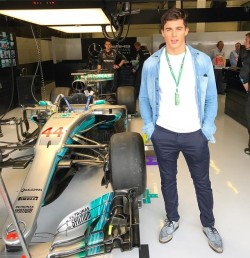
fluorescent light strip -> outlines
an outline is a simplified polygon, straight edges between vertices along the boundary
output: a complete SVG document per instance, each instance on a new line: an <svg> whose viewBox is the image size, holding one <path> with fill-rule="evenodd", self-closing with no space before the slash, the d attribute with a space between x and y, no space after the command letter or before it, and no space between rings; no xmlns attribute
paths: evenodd
<svg viewBox="0 0 250 258"><path fill-rule="evenodd" d="M29 22L36 24L43 25L85 25L92 24L90 25L97 24L99 25L104 24L110 24L110 23L107 17L104 13L101 8L91 8L87 9L50 9L28 10L0 10L1 14L12 17Z"/></svg>
<svg viewBox="0 0 250 258"><path fill-rule="evenodd" d="M95 33L102 32L102 30L101 26L49 26L49 28L53 29L67 33ZM107 26L106 29L107 32L112 32L111 30L111 26ZM113 31L116 32L116 31L113 27Z"/></svg>

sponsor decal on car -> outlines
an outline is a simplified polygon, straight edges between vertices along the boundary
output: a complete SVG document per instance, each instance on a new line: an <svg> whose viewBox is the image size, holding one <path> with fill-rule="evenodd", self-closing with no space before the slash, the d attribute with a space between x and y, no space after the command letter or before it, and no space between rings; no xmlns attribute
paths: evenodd
<svg viewBox="0 0 250 258"><path fill-rule="evenodd" d="M29 201L38 200L38 196L22 196L17 199L20 201Z"/></svg>
<svg viewBox="0 0 250 258"><path fill-rule="evenodd" d="M16 206L15 209L15 213L31 213L33 210L34 206Z"/></svg>

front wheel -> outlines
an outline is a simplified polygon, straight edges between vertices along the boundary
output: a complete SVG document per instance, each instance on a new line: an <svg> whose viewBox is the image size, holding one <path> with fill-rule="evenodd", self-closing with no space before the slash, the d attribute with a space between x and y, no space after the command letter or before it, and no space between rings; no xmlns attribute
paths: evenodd
<svg viewBox="0 0 250 258"><path fill-rule="evenodd" d="M110 144L110 149L109 154L110 160L111 180L111 184L114 191L117 190L136 188L137 190L137 194L139 195L143 194L146 188L146 168L144 146L143 140L140 134L135 132L124 132L115 134L111 137Z"/></svg>

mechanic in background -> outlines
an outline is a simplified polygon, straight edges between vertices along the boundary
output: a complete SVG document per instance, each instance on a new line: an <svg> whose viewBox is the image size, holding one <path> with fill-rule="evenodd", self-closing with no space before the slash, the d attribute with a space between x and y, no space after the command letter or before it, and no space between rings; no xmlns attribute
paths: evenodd
<svg viewBox="0 0 250 258"><path fill-rule="evenodd" d="M105 49L99 52L98 59L97 72L100 74L101 70L105 70L102 72L114 73L114 80L112 81L107 81L106 85L103 85L103 93L112 93L116 92L117 86L117 70L121 68L125 62L125 58L118 50L112 49L112 44L110 40L106 39L104 45Z"/></svg>
<svg viewBox="0 0 250 258"><path fill-rule="evenodd" d="M241 45L238 41L235 45L235 50L231 51L229 58L231 67L237 67L238 59L241 46Z"/></svg>
<svg viewBox="0 0 250 258"><path fill-rule="evenodd" d="M148 46L143 45L145 46L141 46L141 50L142 50L144 56L144 60L145 60L150 57L151 54L147 47Z"/></svg>
<svg viewBox="0 0 250 258"><path fill-rule="evenodd" d="M250 32L248 32L245 36L245 40L244 44L245 46L245 50L241 52L241 55L242 67L240 71L240 78L242 82L248 96L246 104L246 116L248 132L249 137L248 142L248 147L244 150L246 154L250 155L250 95L249 91L250 77Z"/></svg>
<svg viewBox="0 0 250 258"><path fill-rule="evenodd" d="M135 41L134 46L136 50L136 51L134 59L135 60L137 61L136 65L132 68L132 71L135 75L135 79L134 83L135 89L135 98L137 99L139 95L141 80L141 76L144 60L145 62L144 55L144 54L141 48L141 44L140 42L136 42Z"/></svg>
<svg viewBox="0 0 250 258"><path fill-rule="evenodd" d="M214 226L215 220L213 213L213 196L209 174L210 156L208 142L216 142L213 135L216 131L215 120L217 113L218 103L213 66L209 56L185 44L187 35L189 30L187 26L187 14L183 9L173 8L165 12L161 19L161 32L167 47L163 47L152 55L144 62L139 99L141 116L144 122L143 131L147 138L152 141L160 172L161 182L161 188L165 204L166 221L159 234L160 243L166 243L172 239L175 231L179 228L180 216L178 210L179 204L177 186L177 163L180 153L182 153L188 166L194 184L200 215L202 229L208 240L209 246L218 253L223 253L223 245L221 237ZM194 232L186 232L191 242L190 237Z"/></svg>
<svg viewBox="0 0 250 258"><path fill-rule="evenodd" d="M217 90L218 94L224 95L225 94L225 90L223 84L223 75L222 70L225 66L226 62L225 55L224 47L224 43L223 41L219 41L216 45L216 49L212 49L211 54L210 56L213 63L214 69L215 78L216 82Z"/></svg>

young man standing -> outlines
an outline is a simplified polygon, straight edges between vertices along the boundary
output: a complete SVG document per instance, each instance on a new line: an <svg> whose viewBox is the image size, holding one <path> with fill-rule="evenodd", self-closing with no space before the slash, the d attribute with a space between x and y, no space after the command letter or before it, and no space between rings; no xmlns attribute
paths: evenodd
<svg viewBox="0 0 250 258"><path fill-rule="evenodd" d="M177 162L180 152L182 152L188 165L195 188L203 231L211 248L219 253L223 252L223 245L221 237L214 226L215 222L213 211L213 197L209 175L209 167L210 159L208 141L215 142L213 135L216 129L214 122L217 114L217 93L213 67L210 57L186 44L185 40L188 33L187 20L187 14L183 9L171 8L161 17L161 32L167 47L162 48L152 55L144 62L139 99L141 115L144 123L143 131L152 141L157 158L161 179L161 187L164 200L167 220L160 232L159 241L165 243L171 240L175 231L179 226L177 182Z"/></svg>

